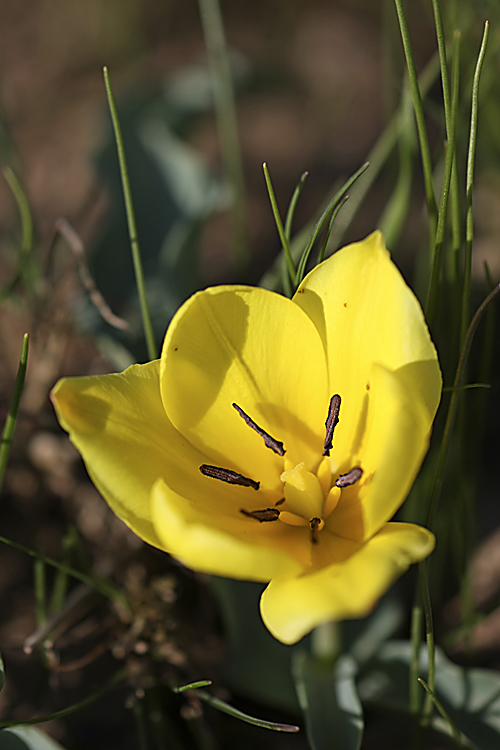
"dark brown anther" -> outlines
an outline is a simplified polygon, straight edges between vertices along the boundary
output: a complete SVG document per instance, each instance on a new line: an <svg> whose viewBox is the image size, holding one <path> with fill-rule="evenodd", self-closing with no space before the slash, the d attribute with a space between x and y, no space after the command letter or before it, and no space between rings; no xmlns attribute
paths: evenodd
<svg viewBox="0 0 500 750"><path fill-rule="evenodd" d="M310 520L311 534L311 540L313 544L317 544L318 542L318 528L321 523L321 519L316 517Z"/></svg>
<svg viewBox="0 0 500 750"><path fill-rule="evenodd" d="M283 443L276 440L270 435L256 424L237 404L233 403L232 405L243 419L247 425L254 430L263 438L265 445L278 455L283 456L286 452L283 446Z"/></svg>
<svg viewBox="0 0 500 750"><path fill-rule="evenodd" d="M199 467L201 473L205 476L223 481L230 484L251 487L255 490L258 490L260 486L260 482L257 482L236 472L218 467L204 464Z"/></svg>
<svg viewBox="0 0 500 750"><path fill-rule="evenodd" d="M276 506L282 505L285 501L285 497L283 497L275 503L275 507Z"/></svg>
<svg viewBox="0 0 500 750"><path fill-rule="evenodd" d="M269 508L265 509L252 511L247 511L243 509L240 510L241 513L246 516L254 519L260 522L269 522L278 520L280 515L280 511L275 508Z"/></svg>
<svg viewBox="0 0 500 750"><path fill-rule="evenodd" d="M332 443L334 430L339 421L339 414L341 403L341 396L337 394L331 398L328 413L327 419L325 423L326 429L326 435L324 445L323 456L329 456L333 447Z"/></svg>
<svg viewBox="0 0 500 750"><path fill-rule="evenodd" d="M340 488L344 488L350 486L354 484L361 479L363 474L363 470L359 467L355 467L345 474L344 475L340 475L336 481L336 486Z"/></svg>

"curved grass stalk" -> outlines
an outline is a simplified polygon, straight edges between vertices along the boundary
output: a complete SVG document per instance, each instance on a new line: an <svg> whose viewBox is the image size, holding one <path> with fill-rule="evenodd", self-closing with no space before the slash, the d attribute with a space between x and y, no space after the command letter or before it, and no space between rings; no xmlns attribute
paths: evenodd
<svg viewBox="0 0 500 750"><path fill-rule="evenodd" d="M118 155L125 207L135 275L140 305L142 320L148 355L151 360L156 359L158 355L146 292L143 269L132 198L122 134L115 102L110 82L108 70L106 65L103 70L105 85Z"/></svg>
<svg viewBox="0 0 500 750"><path fill-rule="evenodd" d="M461 345L465 341L469 315L471 270L472 260L473 228L473 213L472 196L475 153L477 137L478 107L478 97L480 77L485 55L489 29L488 20L485 24L482 40L474 74L472 91L471 114L471 119L467 165L466 186L466 235L462 305L461 328L460 339Z"/></svg>

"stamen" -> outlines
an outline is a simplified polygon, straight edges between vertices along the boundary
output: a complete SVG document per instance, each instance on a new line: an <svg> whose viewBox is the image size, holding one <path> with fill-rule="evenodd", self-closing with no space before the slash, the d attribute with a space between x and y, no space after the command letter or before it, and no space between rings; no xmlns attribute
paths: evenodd
<svg viewBox="0 0 500 750"><path fill-rule="evenodd" d="M337 394L331 398L328 413L327 419L325 423L326 429L326 435L324 445L323 456L329 456L333 447L332 443L334 430L339 421L339 414L341 402L341 397Z"/></svg>
<svg viewBox="0 0 500 750"><path fill-rule="evenodd" d="M270 435L256 424L237 404L233 403L232 405L250 428L254 429L264 440L265 445L279 455L283 457L286 451L285 450L282 442L276 440Z"/></svg>
<svg viewBox="0 0 500 750"><path fill-rule="evenodd" d="M336 481L336 486L340 488L344 488L350 486L354 484L361 479L363 474L363 470L359 467L355 467L347 473L343 475L341 474Z"/></svg>
<svg viewBox="0 0 500 750"><path fill-rule="evenodd" d="M285 497L282 498L275 503L275 506L278 506L284 503L285 501Z"/></svg>
<svg viewBox="0 0 500 750"><path fill-rule="evenodd" d="M243 509L240 510L241 513L246 516L257 520L262 523L263 522L269 522L278 520L280 515L280 511L275 508L266 508L268 509L257 510L249 512Z"/></svg>
<svg viewBox="0 0 500 750"><path fill-rule="evenodd" d="M318 542L318 527L319 527L321 523L321 519L316 517L312 519L311 519L310 523L311 531L311 540L313 544L317 544Z"/></svg>
<svg viewBox="0 0 500 750"><path fill-rule="evenodd" d="M254 490L258 490L260 486L260 482L257 482L236 472L218 467L204 464L199 467L200 471L203 475L223 481L232 484L243 486L252 487Z"/></svg>

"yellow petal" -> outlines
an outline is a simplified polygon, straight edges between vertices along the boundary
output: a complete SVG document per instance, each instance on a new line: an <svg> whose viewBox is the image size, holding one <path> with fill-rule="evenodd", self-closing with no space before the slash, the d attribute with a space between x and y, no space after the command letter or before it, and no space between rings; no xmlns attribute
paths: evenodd
<svg viewBox="0 0 500 750"><path fill-rule="evenodd" d="M297 578L273 579L261 597L261 615L266 626L277 639L287 644L295 643L314 628L325 622L366 616L384 592L412 563L422 560L432 552L435 542L434 537L427 529L411 524L391 523L385 525L379 532L356 552L342 562L331 565L315 573Z"/></svg>
<svg viewBox="0 0 500 750"><path fill-rule="evenodd" d="M155 529L163 548L190 568L198 571L232 578L267 582L275 575L284 576L297 574L302 567L278 547L271 544L265 545L249 533L246 540L243 535L234 533L236 526L240 529L244 527L266 532L262 527L279 526L287 528L278 522L267 524L233 522L231 533L223 530L229 521L215 513L211 521L207 515L203 524L187 500L171 490L162 480L158 480L153 487L151 495L151 504Z"/></svg>
<svg viewBox="0 0 500 750"><path fill-rule="evenodd" d="M232 406L235 402L246 414L275 439L284 443L287 457L295 463L304 461L309 469L315 469L321 460L325 414L328 403L325 356L320 338L311 321L293 302L281 296L260 288L231 286L208 289L195 295L183 305L170 324L163 347L161 365L161 391L165 409L176 428L218 465L237 471L261 483L261 487L281 492L279 476L283 468L283 458L265 447L262 437L248 426Z"/></svg>
<svg viewBox="0 0 500 750"><path fill-rule="evenodd" d="M436 353L428 332L420 305L391 260L381 233L376 231L363 241L345 247L314 269L303 281L293 299L309 316L322 336L328 359L330 396L337 393L341 396L340 422L335 431L333 442L332 463L337 463L351 451L363 406L364 397L370 385L370 375L373 364L377 363L391 370L399 370L409 390L427 406L429 428L439 403L441 388L441 376Z"/></svg>
<svg viewBox="0 0 500 750"><path fill-rule="evenodd" d="M207 479L199 474L198 467L206 459L178 433L167 418L160 398L159 377L159 360L145 365L134 365L122 373L95 377L67 378L59 381L52 392L52 399L61 425L69 432L71 440L82 455L91 479L117 515L140 537L154 546L161 546L151 522L150 497L151 487L159 476L164 476L182 491L189 482L189 475L203 487Z"/></svg>
<svg viewBox="0 0 500 750"><path fill-rule="evenodd" d="M415 394L407 389L405 379L400 377L400 370L393 373L380 366L373 366L371 373L371 389L366 395L367 405L363 427L356 449L348 458L347 470L353 466L360 466L364 473L359 482L342 490L340 501L327 520L327 527L336 534L360 541L369 538L391 518L404 501L411 487L428 447L430 425L427 410Z"/></svg>

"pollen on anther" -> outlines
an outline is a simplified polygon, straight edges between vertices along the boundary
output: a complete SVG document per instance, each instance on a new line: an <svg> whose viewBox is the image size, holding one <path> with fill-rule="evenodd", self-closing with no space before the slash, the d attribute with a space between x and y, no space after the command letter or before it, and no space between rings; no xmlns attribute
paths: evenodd
<svg viewBox="0 0 500 750"><path fill-rule="evenodd" d="M347 473L339 476L335 483L337 487L342 489L346 487L351 486L361 479L363 474L363 470L359 467L354 467Z"/></svg>
<svg viewBox="0 0 500 750"><path fill-rule="evenodd" d="M327 419L325 423L326 433L324 444L323 456L329 456L333 446L332 442L333 440L333 435L335 428L339 421L339 414L341 403L341 395L335 394L330 401Z"/></svg>
<svg viewBox="0 0 500 750"><path fill-rule="evenodd" d="M260 482L257 482L236 472L219 467L203 464L199 468L200 472L205 476L223 481L230 484L238 485L253 488L254 490L258 490L260 486Z"/></svg>
<svg viewBox="0 0 500 750"><path fill-rule="evenodd" d="M232 405L248 426L252 428L259 436L263 438L265 445L278 455L283 456L286 452L283 443L277 440L256 424L246 412L234 402Z"/></svg>

